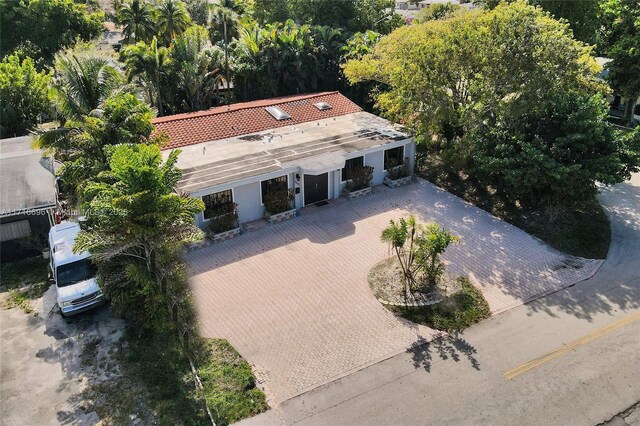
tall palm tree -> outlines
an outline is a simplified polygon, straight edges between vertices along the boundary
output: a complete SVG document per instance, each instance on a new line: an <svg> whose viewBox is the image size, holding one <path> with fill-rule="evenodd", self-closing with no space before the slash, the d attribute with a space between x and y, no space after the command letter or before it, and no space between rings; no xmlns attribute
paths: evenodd
<svg viewBox="0 0 640 426"><path fill-rule="evenodd" d="M231 81L229 61L229 43L231 38L238 38L238 28L239 18L237 13L232 8L221 6L216 6L211 10L210 21L210 32L212 40L215 44L217 38L216 34L220 35L222 40L224 53L224 64L225 78L227 82ZM228 87L226 93L229 94Z"/></svg>
<svg viewBox="0 0 640 426"><path fill-rule="evenodd" d="M142 41L149 42L156 33L155 12L152 6L144 0L129 0L120 4L116 12L117 20L119 24L123 26L123 34L127 43Z"/></svg>
<svg viewBox="0 0 640 426"><path fill-rule="evenodd" d="M175 82L178 94L184 104L181 108L190 111L205 109L212 105L212 100L218 92L220 85L225 79L223 73L223 53L218 47L212 46L208 40L196 31L189 31L174 41L171 53L171 58L174 69L173 71L177 78Z"/></svg>
<svg viewBox="0 0 640 426"><path fill-rule="evenodd" d="M185 4L181 1L177 0L162 0L157 9L157 22L159 31L162 35L167 45L177 36L181 34L187 29L191 22L191 20Z"/></svg>
<svg viewBox="0 0 640 426"><path fill-rule="evenodd" d="M263 53L264 35L265 31L261 29L257 23L251 26L247 25L240 28L238 41L235 46L233 54L234 58L234 91L238 94L242 100L249 100L259 97L262 93L261 91L259 75L263 66L261 59Z"/></svg>
<svg viewBox="0 0 640 426"><path fill-rule="evenodd" d="M149 46L144 42L140 42L134 45L128 46L121 52L124 59L127 78L130 83L135 78L142 80L144 86L146 86L150 104L157 106L159 115L164 115L162 84L163 77L169 74L170 70L170 60L168 48L158 46L157 40L155 36Z"/></svg>
<svg viewBox="0 0 640 426"><path fill-rule="evenodd" d="M344 38L341 31L327 26L317 26L313 28L313 36L316 47L316 69L315 76L317 89L328 90L336 90L340 71L339 64L341 53L341 49L344 44Z"/></svg>

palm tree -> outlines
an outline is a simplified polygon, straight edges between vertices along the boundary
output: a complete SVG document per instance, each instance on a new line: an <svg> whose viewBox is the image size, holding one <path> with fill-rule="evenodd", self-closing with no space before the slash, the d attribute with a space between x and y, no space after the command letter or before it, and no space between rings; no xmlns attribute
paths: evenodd
<svg viewBox="0 0 640 426"><path fill-rule="evenodd" d="M107 166L105 149L108 145L125 144L154 143L160 141L151 135L153 128L149 120L153 117L153 112L146 103L139 100L132 93L117 93L105 101L99 114L84 117L67 123L65 127L43 132L36 141L40 147L54 151L55 158L64 163L62 168L58 173L65 184L72 190L70 195L76 195L79 187L88 179L92 179Z"/></svg>
<svg viewBox="0 0 640 426"><path fill-rule="evenodd" d="M54 67L56 76L52 90L53 102L62 119L67 120L79 119L95 112L110 95L121 88L122 82L121 76L107 57L69 52L60 54L56 58Z"/></svg>
<svg viewBox="0 0 640 426"><path fill-rule="evenodd" d="M157 22L159 30L162 34L167 45L178 35L182 34L187 29L191 22L191 20L185 4L181 1L177 0L163 0L159 5L157 9Z"/></svg>
<svg viewBox="0 0 640 426"><path fill-rule="evenodd" d="M189 111L201 110L211 106L211 100L219 91L220 84L225 80L223 73L223 53L218 47L212 46L204 34L199 33L196 29L190 30L175 40L171 52L171 59L176 77L176 89L184 105L182 109Z"/></svg>
<svg viewBox="0 0 640 426"><path fill-rule="evenodd" d="M156 33L156 28L154 11L151 5L144 0L130 0L122 3L118 8L116 12L118 23L123 26L123 34L127 43L142 41L150 41Z"/></svg>
<svg viewBox="0 0 640 426"><path fill-rule="evenodd" d="M341 31L327 26L317 26L313 28L313 36L316 47L316 67L315 78L319 81L315 84L324 90L336 90L340 70L339 63L342 47L344 44L344 38Z"/></svg>
<svg viewBox="0 0 640 426"><path fill-rule="evenodd" d="M110 60L104 57L87 54L77 54L73 52L69 52L56 55L54 67L56 76L50 92L61 126L56 128L37 131L36 143L40 148L56 151L68 146L70 142L70 138L79 133L79 125L87 116L99 116L105 100L116 93L130 91L130 87L122 85L122 79L119 73L112 65Z"/></svg>
<svg viewBox="0 0 640 426"><path fill-rule="evenodd" d="M229 62L229 42L231 38L238 38L238 24L239 20L238 15L232 8L221 6L217 6L212 9L210 17L210 33L213 44L216 42L218 37L221 37L221 41L223 42L224 58L224 63L225 77L227 82L231 81ZM229 94L228 87L226 93Z"/></svg>
<svg viewBox="0 0 640 426"><path fill-rule="evenodd" d="M102 288L110 300L113 310L125 316L138 327L163 333L176 333L183 353L188 359L197 384L201 383L194 361L198 338L195 323L195 315L187 287L187 270L180 257L183 244L201 239L201 233L194 224L194 216L204 209L204 203L198 198L178 195L174 190L182 174L176 166L178 151L172 151L164 162L158 146L140 145L121 145L115 148L109 157L109 169L87 184L84 192L90 200L88 206L95 214L88 217L87 228L77 236L74 250L89 251L97 266ZM205 402L207 413L213 425L213 417ZM117 212L117 214L100 214L100 212Z"/></svg>
<svg viewBox="0 0 640 426"><path fill-rule="evenodd" d="M135 45L127 46L122 52L125 64L127 78L130 83L134 78L138 78L142 80L147 89L150 104L154 106L154 94L155 96L155 104L161 117L164 113L162 86L163 77L169 74L170 70L170 61L168 48L158 46L157 40L155 36L149 46L144 42L139 42Z"/></svg>
<svg viewBox="0 0 640 426"><path fill-rule="evenodd" d="M257 23L252 26L243 26L239 32L240 34L233 53L234 59L234 91L238 94L242 100L249 100L262 96L260 80L261 70L263 66L261 59L263 52L263 46L265 39L263 36L264 32Z"/></svg>

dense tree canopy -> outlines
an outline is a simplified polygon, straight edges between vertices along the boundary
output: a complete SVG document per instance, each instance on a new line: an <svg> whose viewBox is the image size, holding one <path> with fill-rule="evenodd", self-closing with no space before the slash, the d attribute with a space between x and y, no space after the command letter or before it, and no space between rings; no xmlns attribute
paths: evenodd
<svg viewBox="0 0 640 426"><path fill-rule="evenodd" d="M104 14L100 11L91 10L85 3L72 0L0 0L0 25L2 36L0 40L0 56L5 56L18 48L37 62L42 61L43 65L51 61L58 50L73 44L77 38L89 40L98 36L103 29Z"/></svg>
<svg viewBox="0 0 640 426"><path fill-rule="evenodd" d="M591 44L595 43L597 39L599 29L599 12L600 14L599 0L529 0L530 4L542 7L546 11L550 13L557 19L564 19L568 21L576 39ZM517 0L476 0L475 3L484 6L485 8L492 9L501 3L510 3Z"/></svg>
<svg viewBox="0 0 640 426"><path fill-rule="evenodd" d="M627 148L606 122L606 105L601 94L604 89L596 80L598 69L589 47L573 39L568 26L553 19L543 12L521 1L509 5L503 4L488 12L466 13L444 21L434 21L402 28L383 38L370 53L359 60L349 61L345 67L346 76L354 83L371 80L387 84L391 89L376 96L377 104L388 116L411 127L421 141L461 167L475 172L510 195L514 201L533 204L577 201L586 194L594 194L595 180L610 183L622 180L629 169L622 158Z"/></svg>
<svg viewBox="0 0 640 426"><path fill-rule="evenodd" d="M607 65L608 73L608 79L615 93L625 97L627 101L624 120L628 123L631 119L636 100L640 97L640 5L637 0L609 0L602 3L603 13L606 17L601 46L601 51L613 60Z"/></svg>
<svg viewBox="0 0 640 426"><path fill-rule="evenodd" d="M150 119L154 117L150 107L130 93L117 93L103 102L101 115L85 116L68 121L65 126L54 130L40 132L38 143L39 147L53 151L55 158L65 164L59 173L63 181L70 189L74 193L81 188L85 180L93 178L107 167L107 160L105 147L120 144L159 144L163 142L162 136L151 136L153 129Z"/></svg>
<svg viewBox="0 0 640 426"><path fill-rule="evenodd" d="M22 59L15 54L4 58L0 64L0 138L24 135L29 130L33 129L38 123L41 115L49 111L50 107L48 96L48 86L51 80L50 74L46 72L38 72L31 58Z"/></svg>
<svg viewBox="0 0 640 426"><path fill-rule="evenodd" d="M175 193L175 187L182 174L176 166L178 151L173 151L164 162L159 147L151 145L122 145L108 149L108 168L83 186L85 197L90 200L87 205L89 213L86 229L77 237L75 250L89 250L98 266L98 278L114 310L139 326L148 327L164 332L177 328L182 338L194 331L180 328L193 325L191 321L185 321L184 315L192 316L186 284L186 270L180 259L180 250L185 242L199 238L201 233L194 225L194 216L205 208L200 198L184 197Z"/></svg>
<svg viewBox="0 0 640 426"><path fill-rule="evenodd" d="M282 22L291 19L300 24L328 26L335 28L341 28L351 33L372 30L386 34L403 23L402 18L394 12L395 0L343 0L338 2L331 0L254 0L250 10L252 17L260 24Z"/></svg>

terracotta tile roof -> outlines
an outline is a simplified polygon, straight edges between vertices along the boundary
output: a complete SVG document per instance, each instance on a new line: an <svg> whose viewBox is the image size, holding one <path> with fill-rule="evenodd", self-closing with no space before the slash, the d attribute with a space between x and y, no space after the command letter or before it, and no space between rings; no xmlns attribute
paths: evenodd
<svg viewBox="0 0 640 426"><path fill-rule="evenodd" d="M160 117L152 120L157 130L167 133L170 141L163 149L170 149L233 137L280 127L358 112L363 110L343 95L336 91L302 95L297 95L228 105L214 108L204 111ZM277 106L289 114L292 118L278 121L264 109L269 106ZM325 102L331 105L331 109L321 111L313 105L319 102Z"/></svg>

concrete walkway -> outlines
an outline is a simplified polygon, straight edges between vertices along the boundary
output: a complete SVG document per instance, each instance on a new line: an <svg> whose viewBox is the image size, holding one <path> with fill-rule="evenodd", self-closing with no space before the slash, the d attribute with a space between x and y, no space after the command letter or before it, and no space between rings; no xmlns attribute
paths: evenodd
<svg viewBox="0 0 640 426"><path fill-rule="evenodd" d="M396 190L376 186L373 195L352 201L333 200L330 205L305 209L300 218L245 234L233 240L194 251L188 257L193 270L192 286L204 337L225 337L253 364L272 402L278 404L292 397L349 374L432 339L435 331L394 317L370 293L366 277L372 265L390 255L388 249L379 239L381 231L390 221L413 213L423 222L437 222L461 237L461 244L451 247L445 256L452 274L467 274L481 288L494 313L504 311L592 276L603 261L572 258L558 252L522 231L500 220L423 180Z"/></svg>

